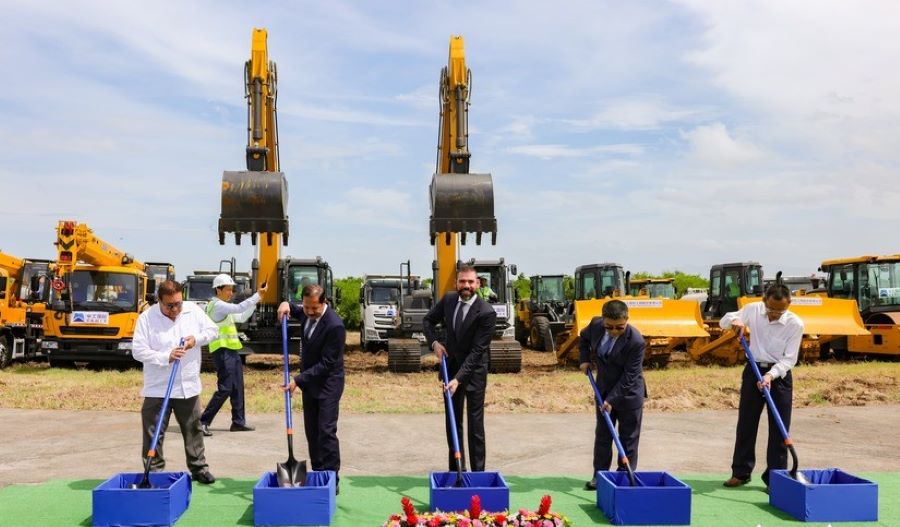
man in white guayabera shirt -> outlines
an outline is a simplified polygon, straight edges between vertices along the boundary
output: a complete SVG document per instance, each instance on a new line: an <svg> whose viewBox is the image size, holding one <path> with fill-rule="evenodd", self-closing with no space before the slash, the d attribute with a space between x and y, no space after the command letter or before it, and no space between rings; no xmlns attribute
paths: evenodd
<svg viewBox="0 0 900 527"><path fill-rule="evenodd" d="M755 463L755 445L761 412L766 403L760 391L764 385L769 388L772 398L787 430L790 426L792 403L792 379L791 370L797 362L804 326L800 318L788 310L791 302L790 290L782 284L774 284L766 290L763 302L753 302L743 307L740 311L728 313L720 320L720 325L724 330L729 328L738 331L745 326L750 332L750 347L753 358L763 376L763 381L759 384L749 362L743 370L736 437L732 467L732 477L723 484L727 487L738 487L749 482ZM768 489L770 470L787 468L787 449L773 416L769 410L769 422L767 456L767 467L761 476Z"/></svg>
<svg viewBox="0 0 900 527"><path fill-rule="evenodd" d="M201 430L199 397L202 388L200 379L201 347L218 337L218 328L195 303L183 301L181 283L166 279L158 288L158 303L145 311L138 317L133 340L133 357L143 363L144 386L141 393L144 398L142 409L143 455L145 461L165 394L173 362L177 359L182 359L175 377L167 414L164 418L155 456L151 461L151 471L164 470L163 437L172 411L175 415L184 439L186 460L193 479L203 484L212 484L216 480L209 471L204 452L204 444Z"/></svg>

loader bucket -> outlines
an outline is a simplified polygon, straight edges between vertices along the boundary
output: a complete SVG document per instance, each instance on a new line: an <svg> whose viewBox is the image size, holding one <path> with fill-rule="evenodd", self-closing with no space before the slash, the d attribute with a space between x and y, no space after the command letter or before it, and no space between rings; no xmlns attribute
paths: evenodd
<svg viewBox="0 0 900 527"><path fill-rule="evenodd" d="M247 171L225 171L222 178L221 211L218 227L220 245L224 244L225 232L235 232L235 243L240 244L241 233L250 233L252 241L255 245L257 233L281 233L283 242L286 246L288 235L287 199L287 183L283 172Z"/></svg>
<svg viewBox="0 0 900 527"><path fill-rule="evenodd" d="M435 174L430 185L431 214L430 223L431 244L434 244L437 233L460 233L462 245L466 240L466 233L473 231L476 235L476 243L480 245L482 233L491 233L491 244L496 244L497 223L494 213L494 202L492 178L490 174Z"/></svg>
<svg viewBox="0 0 900 527"><path fill-rule="evenodd" d="M840 299L811 295L792 296L789 310L795 314L802 320L804 327L804 335L833 336L850 336L869 335L859 313L856 301L851 299ZM742 297L738 299L739 307L760 299L753 297Z"/></svg>

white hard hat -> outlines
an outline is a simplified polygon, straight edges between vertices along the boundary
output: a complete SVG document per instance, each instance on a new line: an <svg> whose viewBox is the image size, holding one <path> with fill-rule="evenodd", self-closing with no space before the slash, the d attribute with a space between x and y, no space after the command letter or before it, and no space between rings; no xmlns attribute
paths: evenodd
<svg viewBox="0 0 900 527"><path fill-rule="evenodd" d="M236 285L234 281L230 275L224 273L216 276L213 280L213 288L218 288L224 286L234 286Z"/></svg>

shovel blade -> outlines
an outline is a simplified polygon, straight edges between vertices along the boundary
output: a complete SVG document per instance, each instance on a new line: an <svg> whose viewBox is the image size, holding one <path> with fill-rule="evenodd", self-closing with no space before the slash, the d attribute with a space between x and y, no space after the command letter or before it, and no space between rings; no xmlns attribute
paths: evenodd
<svg viewBox="0 0 900 527"><path fill-rule="evenodd" d="M276 476L279 487L301 487L305 485L307 477L307 464L306 460L298 461L290 457L285 463L278 463L276 466Z"/></svg>

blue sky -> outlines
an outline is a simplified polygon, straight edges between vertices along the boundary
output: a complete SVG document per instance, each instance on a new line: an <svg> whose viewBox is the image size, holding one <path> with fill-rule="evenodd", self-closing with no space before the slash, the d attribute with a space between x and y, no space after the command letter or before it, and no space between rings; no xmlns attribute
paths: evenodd
<svg viewBox="0 0 900 527"><path fill-rule="evenodd" d="M894 2L763 1L585 2L54 2L35 0L5 5L0 60L7 82L0 94L0 220L5 225L0 250L21 256L52 257L55 223L66 218L90 224L98 235L145 260L173 260L180 277L234 255L245 270L255 252L250 245L217 244L221 171L244 169L246 114L242 78L252 27L268 28L270 57L279 65L280 160L289 182L290 243L283 253L297 257L324 256L339 276L392 272L411 258L414 272L430 275L427 187L434 170L438 120L437 83L451 34L463 34L473 83L470 113L472 171L493 173L499 229L497 246L463 246L463 257L505 258L527 274L571 273L578 264L614 260L635 272L679 269L706 275L711 264L739 260L761 260L769 273L808 274L825 258L898 252L900 147L900 7Z"/></svg>

